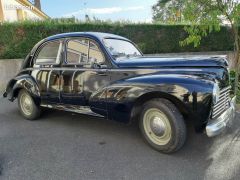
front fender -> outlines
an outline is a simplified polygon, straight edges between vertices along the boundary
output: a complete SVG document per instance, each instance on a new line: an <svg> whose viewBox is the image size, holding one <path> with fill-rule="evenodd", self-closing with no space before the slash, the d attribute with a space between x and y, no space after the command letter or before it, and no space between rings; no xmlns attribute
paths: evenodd
<svg viewBox="0 0 240 180"><path fill-rule="evenodd" d="M39 88L35 80L29 75L21 75L17 76L11 80L9 82L7 86L5 96L7 96L10 101L14 101L14 100L17 96L20 89L24 89L30 93L30 94L34 99L35 100L40 98L40 93Z"/></svg>
<svg viewBox="0 0 240 180"><path fill-rule="evenodd" d="M163 97L169 99L174 103L178 103L178 105L182 106L187 110L189 114L201 117L196 123L196 126L200 126L206 122L207 118L210 113L210 109L211 101L212 97L213 81L201 78L197 76L187 75L181 75L151 75L135 77L118 81L114 83L109 86L102 89L92 95L90 99L90 106L94 107L104 102L107 104L108 118L128 123L131 118L131 113L135 104L139 99L154 98L159 97Z"/></svg>

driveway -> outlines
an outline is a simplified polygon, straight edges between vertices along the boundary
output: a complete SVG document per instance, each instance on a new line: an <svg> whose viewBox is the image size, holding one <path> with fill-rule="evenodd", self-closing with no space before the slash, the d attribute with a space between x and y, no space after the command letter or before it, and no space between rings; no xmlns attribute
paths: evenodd
<svg viewBox="0 0 240 180"><path fill-rule="evenodd" d="M33 122L24 120L18 112L16 103L11 103L4 99L0 98L0 179L34 180L60 179L67 179L71 180L78 179L178 179L239 179L240 175L240 130L239 126L240 114L238 114L232 127L222 135L215 138L208 138L203 134L196 134L189 125L188 139L184 147L177 153L170 155L162 154L152 149L144 143L136 124L128 126L98 118L58 111L47 110L41 119Z"/></svg>

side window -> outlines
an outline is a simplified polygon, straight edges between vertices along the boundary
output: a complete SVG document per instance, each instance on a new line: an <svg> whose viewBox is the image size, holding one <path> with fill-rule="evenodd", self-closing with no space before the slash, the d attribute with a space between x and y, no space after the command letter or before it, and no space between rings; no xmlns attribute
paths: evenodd
<svg viewBox="0 0 240 180"><path fill-rule="evenodd" d="M67 60L68 64L83 64L88 63L88 54L89 44L89 40L85 39L79 39L75 40L72 40L68 41L67 46Z"/></svg>
<svg viewBox="0 0 240 180"><path fill-rule="evenodd" d="M60 42L61 41L55 41L53 42L48 43L44 46L43 46L36 58L36 64L58 64L60 59L61 52L61 48L62 46Z"/></svg>
<svg viewBox="0 0 240 180"><path fill-rule="evenodd" d="M89 65L93 63L102 63L106 60L105 59L101 51L95 42L92 41L87 39L82 38L78 38L80 39L69 40L67 44L67 48L66 59L68 64L76 64Z"/></svg>
<svg viewBox="0 0 240 180"><path fill-rule="evenodd" d="M96 62L100 64L104 62L104 60L105 62L104 57L101 51L97 45L92 41L90 41L89 54L89 61L92 62Z"/></svg>

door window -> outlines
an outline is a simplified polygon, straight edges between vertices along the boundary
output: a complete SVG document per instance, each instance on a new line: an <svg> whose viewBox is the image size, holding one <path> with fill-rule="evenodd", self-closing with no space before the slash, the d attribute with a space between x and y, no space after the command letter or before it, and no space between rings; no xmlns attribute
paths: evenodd
<svg viewBox="0 0 240 180"><path fill-rule="evenodd" d="M80 39L78 40L72 40L68 41L67 46L67 60L68 64L78 64L83 63L81 64L88 63L88 53L89 41L85 39Z"/></svg>
<svg viewBox="0 0 240 180"><path fill-rule="evenodd" d="M99 64L102 64L104 61L104 57L98 46L92 41L90 41L89 56L89 61L91 62L95 62Z"/></svg>
<svg viewBox="0 0 240 180"><path fill-rule="evenodd" d="M59 64L61 53L62 46L60 42L61 41L53 41L55 42L46 43L48 44L44 45L37 56L36 60L36 64Z"/></svg>
<svg viewBox="0 0 240 180"><path fill-rule="evenodd" d="M78 38L80 39L69 40L67 44L67 52L66 54L67 64L74 64L89 65L93 63L97 63L101 64L104 63L105 59L100 49L95 42L87 39L82 38Z"/></svg>

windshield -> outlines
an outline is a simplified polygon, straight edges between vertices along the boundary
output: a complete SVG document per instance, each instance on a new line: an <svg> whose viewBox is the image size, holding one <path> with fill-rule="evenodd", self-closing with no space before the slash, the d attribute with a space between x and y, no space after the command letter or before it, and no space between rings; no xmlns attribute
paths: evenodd
<svg viewBox="0 0 240 180"><path fill-rule="evenodd" d="M142 56L141 52L130 42L124 40L116 39L104 39L104 44L108 50L109 50L111 54L115 59L128 58L140 56Z"/></svg>

